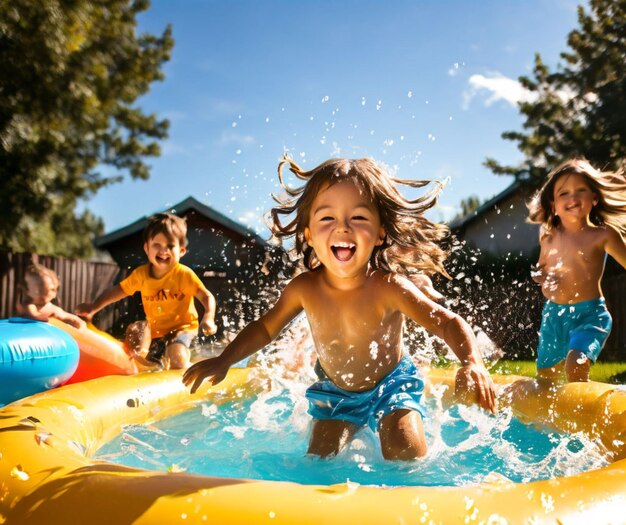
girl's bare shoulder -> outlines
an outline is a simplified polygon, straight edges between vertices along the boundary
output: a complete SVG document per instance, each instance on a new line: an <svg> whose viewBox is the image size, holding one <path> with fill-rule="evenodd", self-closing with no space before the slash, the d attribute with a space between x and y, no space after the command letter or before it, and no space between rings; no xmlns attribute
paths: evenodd
<svg viewBox="0 0 626 525"><path fill-rule="evenodd" d="M304 290L317 285L319 282L320 276L320 272L314 271L304 271L291 279L287 285L290 289L294 290Z"/></svg>
<svg viewBox="0 0 626 525"><path fill-rule="evenodd" d="M619 245L625 243L625 238L619 230L610 225L604 225L601 227L602 231L602 239L605 244L615 244Z"/></svg>
<svg viewBox="0 0 626 525"><path fill-rule="evenodd" d="M418 289L415 285L408 277L392 272L387 272L378 270L371 273L369 277L373 282L374 285L390 292L405 292L411 290Z"/></svg>
<svg viewBox="0 0 626 525"><path fill-rule="evenodd" d="M609 225L594 225L589 227L587 231L587 235L589 236L591 243L595 244L599 243L603 245L616 235L619 235L617 231Z"/></svg>
<svg viewBox="0 0 626 525"><path fill-rule="evenodd" d="M617 236L617 237L621 236L617 229L612 226L608 224L603 224L605 225L597 226L596 229L598 230L598 234L601 235L608 237L613 236Z"/></svg>
<svg viewBox="0 0 626 525"><path fill-rule="evenodd" d="M548 228L543 225L541 225L539 232L539 243L541 247L549 246L554 243L560 232L557 225L557 227Z"/></svg>

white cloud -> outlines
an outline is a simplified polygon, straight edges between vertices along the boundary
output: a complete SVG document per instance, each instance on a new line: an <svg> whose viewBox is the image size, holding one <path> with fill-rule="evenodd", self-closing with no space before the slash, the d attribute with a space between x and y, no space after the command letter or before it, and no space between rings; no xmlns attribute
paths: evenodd
<svg viewBox="0 0 626 525"><path fill-rule="evenodd" d="M238 113L242 111L242 104L238 102L233 101L224 99L212 99L210 103L211 110L216 114L221 115L232 115Z"/></svg>
<svg viewBox="0 0 626 525"><path fill-rule="evenodd" d="M451 221L460 211L460 207L456 207L447 205L443 205L439 202L437 205L430 209L425 212L425 215L430 221L438 223L447 223Z"/></svg>
<svg viewBox="0 0 626 525"><path fill-rule="evenodd" d="M490 106L497 101L502 100L508 103L512 106L516 107L519 102L526 101L531 101L536 99L536 94L531 92L526 89L516 80L504 76L499 73L493 73L488 76L477 74L472 75L469 79L470 88L463 93L463 109L467 110L472 100L480 95L483 100L485 106Z"/></svg>
<svg viewBox="0 0 626 525"><path fill-rule="evenodd" d="M254 144L257 142L255 137L251 135L244 135L236 133L229 131L224 131L221 135L218 144L221 146L226 146L232 144L245 145L249 145Z"/></svg>
<svg viewBox="0 0 626 525"><path fill-rule="evenodd" d="M255 223L259 221L259 215L256 211L244 211L244 213L238 217L238 221L241 223L248 225Z"/></svg>

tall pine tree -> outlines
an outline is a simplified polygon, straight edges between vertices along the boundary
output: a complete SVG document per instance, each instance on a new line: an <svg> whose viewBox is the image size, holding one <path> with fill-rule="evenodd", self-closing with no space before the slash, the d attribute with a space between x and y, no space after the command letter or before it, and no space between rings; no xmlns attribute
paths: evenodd
<svg viewBox="0 0 626 525"><path fill-rule="evenodd" d="M134 105L137 98L148 91L152 82L163 79L162 64L169 60L173 42L170 27L165 28L162 35L137 34L137 15L150 7L147 0L13 0L0 2L0 248L78 257L91 255L93 237L102 232L102 221L87 211L77 215L76 209L78 202L92 196L102 187L120 180L126 173L134 178L147 179L150 171L143 159L161 154L157 141L167 136L168 121L144 113ZM105 165L112 168L107 176L98 173L97 168Z"/></svg>
<svg viewBox="0 0 626 525"><path fill-rule="evenodd" d="M521 77L519 82L534 95L531 100L520 104L520 111L525 117L524 132L503 132L503 139L515 141L526 159L518 166L504 166L490 158L484 163L496 174L508 174L532 184L539 184L549 169L562 161L575 156L584 156L599 168L614 169L624 165L626 152L626 0L590 0L588 12L582 7L578 8L579 27L569 34L567 42L570 50L561 54L561 61L553 73L537 54L532 78Z"/></svg>

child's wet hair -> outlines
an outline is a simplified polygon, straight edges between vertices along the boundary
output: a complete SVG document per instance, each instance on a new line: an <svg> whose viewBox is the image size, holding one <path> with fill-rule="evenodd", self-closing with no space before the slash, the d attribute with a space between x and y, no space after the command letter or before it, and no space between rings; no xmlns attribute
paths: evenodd
<svg viewBox="0 0 626 525"><path fill-rule="evenodd" d="M591 212L589 218L592 224L599 226L607 224L624 234L626 233L626 179L623 169L615 172L598 170L592 166L590 162L583 158L578 158L565 161L549 172L543 185L533 196L528 205L529 211L528 222L542 224L544 229L544 234L548 234L551 230L559 225L562 220L553 212L554 189L558 180L565 176L576 174L582 176L598 200Z"/></svg>
<svg viewBox="0 0 626 525"><path fill-rule="evenodd" d="M148 223L143 232L143 242L147 242L158 234L162 234L171 241L178 240L181 247L186 247L188 242L187 237L187 226L185 218L183 218L168 212L154 214L148 219Z"/></svg>
<svg viewBox="0 0 626 525"><path fill-rule="evenodd" d="M281 242L285 238L295 236L294 252L303 256L304 266L311 271L320 266L313 249L306 243L304 232L309 222L312 203L319 192L344 180L352 180L373 202L380 216L381 224L385 231L383 245L375 247L370 260L371 267L408 275L418 272L447 274L442 264L448 254L439 243L450 234L446 226L429 221L422 214L435 205L443 183L429 180L402 180L391 177L384 168L370 158L353 159L337 158L331 159L308 171L304 171L289 156L283 156L278 167L279 181L287 196L272 196L279 205L270 211L268 223L275 239ZM417 199L411 200L402 196L395 185L401 184L416 188L424 187L432 183L436 186ZM283 170L286 165L296 177L307 182L299 188L290 188L283 179ZM284 224L280 219L294 214L293 218Z"/></svg>

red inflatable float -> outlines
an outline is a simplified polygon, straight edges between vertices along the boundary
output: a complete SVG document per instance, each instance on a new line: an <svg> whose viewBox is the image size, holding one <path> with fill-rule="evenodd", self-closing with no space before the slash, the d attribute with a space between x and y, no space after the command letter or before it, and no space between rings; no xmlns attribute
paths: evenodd
<svg viewBox="0 0 626 525"><path fill-rule="evenodd" d="M65 384L80 382L99 377L110 375L131 375L138 372L136 364L124 350L122 343L105 332L101 331L91 324L84 328L78 329L52 318L49 323L65 331L75 339L78 344L80 355L77 370Z"/></svg>

